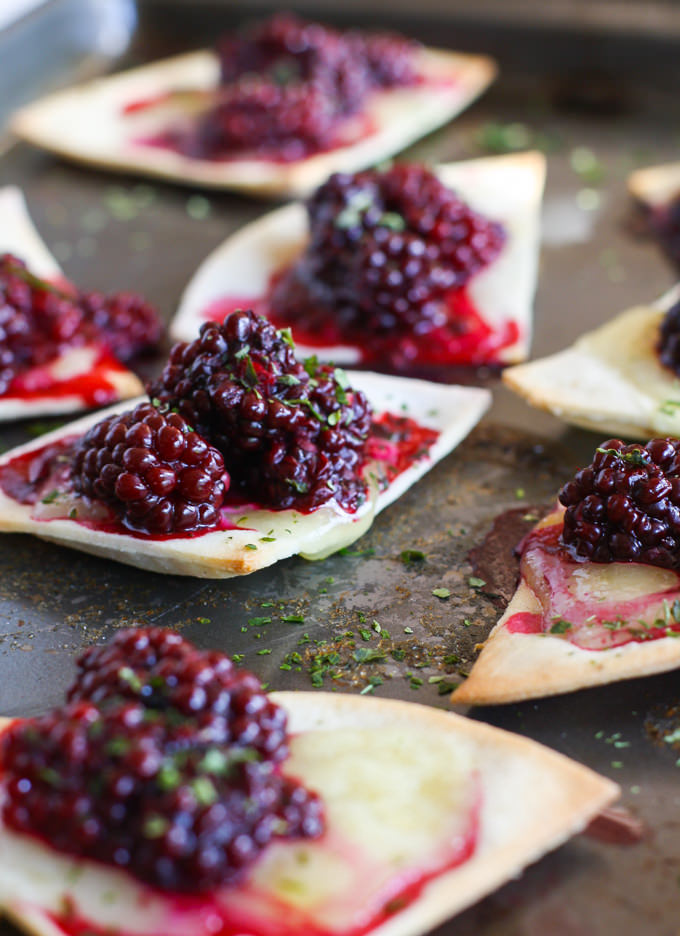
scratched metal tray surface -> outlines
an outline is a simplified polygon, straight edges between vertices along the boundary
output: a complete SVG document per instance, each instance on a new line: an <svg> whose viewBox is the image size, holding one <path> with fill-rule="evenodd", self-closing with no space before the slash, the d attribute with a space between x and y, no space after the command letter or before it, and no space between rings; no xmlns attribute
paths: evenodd
<svg viewBox="0 0 680 936"><path fill-rule="evenodd" d="M272 688L368 692L446 708L448 687L463 678L498 614L499 600L476 583L468 555L502 511L547 503L560 482L602 441L529 409L493 382L494 406L483 423L460 448L377 520L371 531L347 553L316 564L294 558L244 579L222 582L165 577L105 562L21 536L0 537L0 714L34 714L59 701L81 649L130 624L159 624L178 629L200 645L234 653ZM438 44L493 52L506 72L493 90L458 121L416 146L411 155L427 159L461 158L527 142L547 149L549 166L534 352L554 351L615 311L664 292L674 276L652 244L636 236L625 191L625 175L636 165L672 159L677 150L678 90L666 84L669 44L613 40L600 50L575 45L575 38L478 28L438 27ZM618 845L580 836L438 931L438 936L531 936L676 935L680 924L680 805L678 755L668 744L652 742L644 726L651 714L680 699L676 673L545 700L473 712L474 717L535 738L618 780L624 802L646 829L637 844ZM21 144L6 149L0 160L0 182L22 185L38 227L72 279L89 288L142 290L170 317L186 282L200 260L230 232L261 214L265 206L230 194L211 194L79 169ZM85 14L96 15L100 3L54 0L39 14L0 37L0 111L94 67L109 67L111 47L73 44ZM212 40L228 18L210 5L156 2L143 3L126 62L140 61ZM55 53L15 82L6 81L8 56L36 50L48 35ZM38 420L0 428L0 445L13 446L55 424ZM426 557L405 562L401 555L410 549ZM0 936L16 936L13 928L0 922ZM541 73L529 51L540 48ZM449 598L434 597L435 588L449 589ZM575 67L567 67L570 40Z"/></svg>

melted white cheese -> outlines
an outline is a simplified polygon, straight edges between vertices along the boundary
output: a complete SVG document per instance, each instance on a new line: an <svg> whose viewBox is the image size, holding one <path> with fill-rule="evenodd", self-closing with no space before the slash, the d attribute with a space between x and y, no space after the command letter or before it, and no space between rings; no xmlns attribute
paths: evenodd
<svg viewBox="0 0 680 936"><path fill-rule="evenodd" d="M322 839L311 842L280 842L269 847L243 885L216 893L214 902L198 903L182 911L171 901L149 891L122 872L59 854L33 839L0 828L0 905L62 913L65 897L72 901L77 913L90 922L138 936L209 936L215 905L243 912L245 918L282 914L281 900L290 919L308 923L341 933L371 918L399 889L425 872L445 866L469 828L476 793L469 746L451 733L428 725L419 726L417 747L408 723L391 727L310 731L294 737L285 770L322 795L327 815L327 831Z"/></svg>

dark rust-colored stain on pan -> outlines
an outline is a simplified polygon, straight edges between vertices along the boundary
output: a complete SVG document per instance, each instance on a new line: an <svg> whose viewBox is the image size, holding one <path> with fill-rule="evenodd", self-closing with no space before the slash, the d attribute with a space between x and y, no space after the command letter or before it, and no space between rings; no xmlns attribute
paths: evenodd
<svg viewBox="0 0 680 936"><path fill-rule="evenodd" d="M531 505L528 507L516 508L504 511L494 519L491 528L481 542L470 551L469 558L475 576L484 581L485 585L480 590L490 598L499 610L503 611L511 599L517 586L519 571L519 547L522 540L535 524L551 511L551 505Z"/></svg>

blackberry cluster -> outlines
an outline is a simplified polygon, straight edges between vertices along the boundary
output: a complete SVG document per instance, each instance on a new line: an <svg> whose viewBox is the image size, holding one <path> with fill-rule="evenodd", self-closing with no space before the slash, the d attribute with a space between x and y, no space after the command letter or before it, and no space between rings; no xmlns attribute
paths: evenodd
<svg viewBox="0 0 680 936"><path fill-rule="evenodd" d="M96 424L76 444L72 458L71 476L75 492L99 500L112 506L127 529L151 535L195 532L217 527L220 521L220 510L229 481L221 454L192 429L179 414L163 413L150 403L142 403L133 410L109 417Z"/></svg>
<svg viewBox="0 0 680 936"><path fill-rule="evenodd" d="M281 773L279 763L287 756L285 711L270 701L254 675L236 670L224 654L200 651L176 634L159 629L121 631L107 647L88 650L80 660L78 674L65 706L39 718L17 722L0 739L0 754L6 790L2 819L14 830L39 836L58 850L124 868L141 881L165 891L196 894L235 882L271 841L282 837L317 837L323 830L323 808L318 796Z"/></svg>
<svg viewBox="0 0 680 936"><path fill-rule="evenodd" d="M626 445L617 438L605 442L597 449L592 464L577 473L573 480L564 485L559 494L560 502L566 507L562 540L575 554L596 562L633 561L672 568L680 568L680 441L672 439L653 439L645 445Z"/></svg>
<svg viewBox="0 0 680 936"><path fill-rule="evenodd" d="M415 44L395 35L343 33L289 14L279 14L240 33L223 38L217 48L221 66L221 87L217 105L201 123L193 145L204 155L223 156L239 150L256 150L275 153L278 159L296 159L336 144L342 119L360 110L368 94L374 89L415 84L419 79L414 62Z"/></svg>
<svg viewBox="0 0 680 936"><path fill-rule="evenodd" d="M310 236L308 248L298 263L274 287L271 301L275 313L317 324L323 316L333 318L343 335L350 340L360 335L423 334L446 323L449 315L445 301L447 293L460 287L497 256L506 238L502 226L477 214L423 165L398 164L384 171L370 170L352 174L334 174L308 201Z"/></svg>
<svg viewBox="0 0 680 936"><path fill-rule="evenodd" d="M176 410L221 452L233 484L237 484L245 494L267 507L312 509L334 498L346 509L355 510L363 500L366 488L359 471L371 423L371 409L363 393L350 389L342 372L310 359L303 365L295 359L291 337L252 312L237 312L227 317L222 324L205 322L195 342L175 344L161 377L148 387L151 397Z"/></svg>
<svg viewBox="0 0 680 936"><path fill-rule="evenodd" d="M23 261L9 254L2 254L0 258L0 394L5 393L14 378L29 368L49 364L65 347L75 347L96 341L105 344L114 354L125 360L158 344L162 328L157 312L139 296L127 293L106 297L97 294L67 293L31 273Z"/></svg>

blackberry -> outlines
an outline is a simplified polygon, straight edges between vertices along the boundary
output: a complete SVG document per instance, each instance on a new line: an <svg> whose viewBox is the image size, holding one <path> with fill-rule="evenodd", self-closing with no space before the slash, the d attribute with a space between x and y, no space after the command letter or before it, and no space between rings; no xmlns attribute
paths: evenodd
<svg viewBox="0 0 680 936"><path fill-rule="evenodd" d="M319 836L325 823L320 798L281 772L280 763L286 755L286 712L268 700L255 676L235 669L224 654L199 651L178 635L156 628L121 631L107 647L88 650L79 662L79 672L66 704L44 716L15 723L0 739L0 752L5 790L2 812L5 823L17 832L38 836L60 851L122 868L150 886L174 893L197 894L236 882L270 842L278 838Z"/></svg>
<svg viewBox="0 0 680 936"><path fill-rule="evenodd" d="M447 323L451 314L445 305L448 292L462 288L474 274L493 260L502 247L506 237L502 226L475 213L431 172L421 165L396 165L384 171L370 170L352 174L334 174L308 201L310 240L304 255L274 287L271 298L273 313L292 321L303 320L314 329L324 317L335 321L345 339L355 341L365 335L420 335Z"/></svg>
<svg viewBox="0 0 680 936"><path fill-rule="evenodd" d="M563 543L575 554L596 562L633 561L680 569L680 439L653 439L645 445L626 445L616 438L605 442L596 450L592 464L578 472L559 492L559 500L566 508L562 538Z"/></svg>
<svg viewBox="0 0 680 936"><path fill-rule="evenodd" d="M67 292L32 274L23 261L9 254L2 254L0 258L0 394L7 392L12 381L29 368L47 365L65 349L97 342L104 345L123 361L143 350L147 350L158 342L162 329L159 315L143 298L131 293L122 293L109 297L93 293Z"/></svg>
<svg viewBox="0 0 680 936"><path fill-rule="evenodd" d="M31 274L22 260L4 253L0 258L0 394L7 392L13 379L29 368L46 365L57 356L62 347L82 345L88 340L87 330L83 328L83 314L74 298L65 294Z"/></svg>
<svg viewBox="0 0 680 936"><path fill-rule="evenodd" d="M278 159L295 161L316 150L327 148L334 139L336 116L322 88L297 84L282 86L257 78L240 81L240 83L221 95L218 104L199 125L194 144L196 156L206 152L216 157L246 148L276 152Z"/></svg>
<svg viewBox="0 0 680 936"><path fill-rule="evenodd" d="M228 484L222 456L188 425L179 414L163 413L150 403L142 403L133 410L106 418L91 428L76 445L73 454L71 475L75 492L102 501L112 506L125 526L134 531L150 535L197 532L218 527L220 519L220 510Z"/></svg>
<svg viewBox="0 0 680 936"><path fill-rule="evenodd" d="M107 296L96 292L80 293L79 301L83 309L85 317L106 344L111 352L121 361L127 361L151 350L157 346L163 333L163 326L157 310L140 295L129 292L122 292Z"/></svg>
<svg viewBox="0 0 680 936"><path fill-rule="evenodd" d="M292 507L310 510L334 498L343 508L355 511L365 496L365 484L360 475L363 452L371 424L371 411L364 394L349 387L343 373L328 365L321 365L312 358L303 365L295 359L291 337L252 312L236 312L224 319L224 324L204 323L195 342L176 344L161 377L149 386L149 395L179 412L221 452L233 483L262 505L278 509Z"/></svg>
<svg viewBox="0 0 680 936"><path fill-rule="evenodd" d="M275 154L277 159L298 159L346 141L344 122L347 117L360 111L369 93L374 89L413 84L420 80L415 67L414 44L393 35L345 33L287 14L278 14L241 32L222 39L217 48L221 69L221 82L217 104L200 122L196 132L180 144L193 154L220 158L239 151L251 150Z"/></svg>

